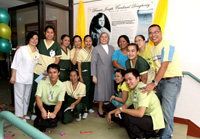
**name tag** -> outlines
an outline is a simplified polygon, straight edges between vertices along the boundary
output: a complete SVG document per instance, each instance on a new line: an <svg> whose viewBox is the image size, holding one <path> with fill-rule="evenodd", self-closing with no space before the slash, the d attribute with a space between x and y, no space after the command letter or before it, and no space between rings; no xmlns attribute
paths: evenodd
<svg viewBox="0 0 200 139"><path fill-rule="evenodd" d="M135 93L133 100L135 102L137 102L137 98Z"/></svg>
<svg viewBox="0 0 200 139"><path fill-rule="evenodd" d="M48 96L48 100L50 101L53 100L53 94L54 92L52 90Z"/></svg>
<svg viewBox="0 0 200 139"><path fill-rule="evenodd" d="M38 57L35 57L33 60L34 63L37 64L39 59Z"/></svg>
<svg viewBox="0 0 200 139"><path fill-rule="evenodd" d="M55 57L55 51L53 50L50 51L50 56L53 57Z"/></svg>

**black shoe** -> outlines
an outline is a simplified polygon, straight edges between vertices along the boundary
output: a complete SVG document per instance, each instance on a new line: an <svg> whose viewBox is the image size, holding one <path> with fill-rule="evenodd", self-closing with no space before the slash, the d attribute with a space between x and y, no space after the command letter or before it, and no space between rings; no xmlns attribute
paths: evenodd
<svg viewBox="0 0 200 139"><path fill-rule="evenodd" d="M100 114L97 110L97 113L101 118L105 118L105 114L103 113L104 114Z"/></svg>
<svg viewBox="0 0 200 139"><path fill-rule="evenodd" d="M45 132L46 130L46 128L39 128L39 129L41 132Z"/></svg>
<svg viewBox="0 0 200 139"><path fill-rule="evenodd" d="M153 132L149 132L148 137L151 137L156 139L160 139L160 136L158 132L157 134L154 130Z"/></svg>

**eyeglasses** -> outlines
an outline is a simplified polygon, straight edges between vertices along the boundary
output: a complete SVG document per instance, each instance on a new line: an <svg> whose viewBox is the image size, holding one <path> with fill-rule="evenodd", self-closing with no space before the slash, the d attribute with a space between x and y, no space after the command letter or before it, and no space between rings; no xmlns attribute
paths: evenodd
<svg viewBox="0 0 200 139"><path fill-rule="evenodd" d="M160 31L157 31L153 32L149 32L149 35L157 34L161 32Z"/></svg>
<svg viewBox="0 0 200 139"><path fill-rule="evenodd" d="M138 40L136 41L135 42L135 43L145 41L143 40Z"/></svg>

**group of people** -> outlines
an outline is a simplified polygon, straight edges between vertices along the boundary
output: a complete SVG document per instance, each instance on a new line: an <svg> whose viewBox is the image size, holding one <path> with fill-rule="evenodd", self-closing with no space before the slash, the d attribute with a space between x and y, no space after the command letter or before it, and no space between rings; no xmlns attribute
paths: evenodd
<svg viewBox="0 0 200 139"><path fill-rule="evenodd" d="M29 107L33 117L35 113L34 127L39 127L42 132L48 127L55 127L57 122L60 118L64 124L72 122L74 111L76 114L76 120L87 119L88 113L95 112L92 108L93 101L99 102L97 112L100 117L105 118L108 111L107 120L110 125L113 122L118 122L126 128L130 138L140 138L147 137L156 132L162 138L172 138L173 130L173 116L177 97L180 91L182 75L180 65L175 47L170 43L162 38L162 33L159 25L154 24L149 27L148 31L150 40L154 43L154 46L146 46L144 35L137 35L135 38L135 43L130 43L128 36L124 35L119 36L118 41L118 45L120 49L115 51L113 46L109 45L109 34L106 32L102 32L99 37L99 44L93 48L93 38L89 35L84 36L84 43L85 47L81 47L82 41L81 36L75 35L72 39L74 48L70 50L70 37L65 34L61 36L61 47L57 42L53 41L54 33L54 28L51 26L47 26L44 31L45 39L40 40L38 45L38 34L34 32L30 32L27 36L28 45L22 46L17 50L12 63L12 75L10 82L14 84L15 108L15 115L26 121L28 108ZM106 108L106 112L103 108L105 102L107 103ZM41 75L44 76L39 82L37 81Z"/></svg>

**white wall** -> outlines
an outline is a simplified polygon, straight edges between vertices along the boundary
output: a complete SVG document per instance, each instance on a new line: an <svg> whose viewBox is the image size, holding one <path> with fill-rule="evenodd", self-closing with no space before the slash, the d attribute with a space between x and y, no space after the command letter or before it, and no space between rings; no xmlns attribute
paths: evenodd
<svg viewBox="0 0 200 139"><path fill-rule="evenodd" d="M200 26L199 28L200 22L199 16L200 10L199 8L200 2L199 0L182 0L184 1L176 0L169 0L168 16L167 19L165 31L164 38L172 42L177 48L183 71L188 71L192 73L200 79L200 63L198 55L200 51L200 47L198 42L199 40ZM199 121L200 113L200 84L190 77L186 75L183 79L182 89L181 90L177 103L175 114L176 117L180 117L182 118L189 119L193 122L200 127L200 119Z"/></svg>
<svg viewBox="0 0 200 139"><path fill-rule="evenodd" d="M200 63L198 55L199 55L200 49L198 42L200 40L199 36L200 30L200 18L199 20L200 7L199 9L200 1L198 0L168 0L168 15L165 30L163 37L167 40L173 43L177 48L183 71L188 71L192 73L200 79ZM177 104L175 112L175 117L186 118L184 119L189 119L193 122L200 127L200 119L199 121L200 113L200 83L197 82L190 77L186 75L183 79L182 89L178 98ZM103 0L95 2L87 3L84 4L85 10L86 21L87 21L87 7L102 5L115 4L121 2L132 2L133 0ZM78 4L74 6L74 33L76 28L76 22L78 11ZM78 3L80 0L74 0L74 3ZM86 30L88 31L88 27L86 22ZM87 1L92 1L90 0L84 0Z"/></svg>

